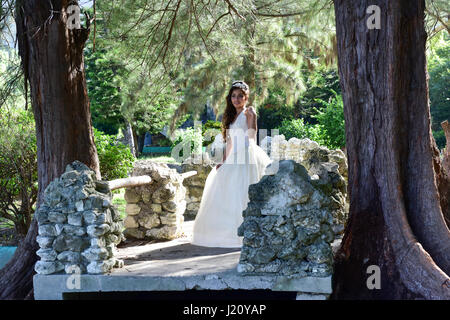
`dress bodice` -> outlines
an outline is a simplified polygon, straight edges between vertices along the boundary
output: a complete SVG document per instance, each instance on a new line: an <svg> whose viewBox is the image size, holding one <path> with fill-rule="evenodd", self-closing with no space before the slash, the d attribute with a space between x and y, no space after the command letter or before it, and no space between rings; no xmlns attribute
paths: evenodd
<svg viewBox="0 0 450 320"><path fill-rule="evenodd" d="M230 129L233 128L233 129L240 128L244 130L247 130L248 128L246 120L246 117L244 113L246 109L246 108L243 110L242 110L233 123L230 124Z"/></svg>
<svg viewBox="0 0 450 320"><path fill-rule="evenodd" d="M247 132L248 128L247 122L247 118L243 112L247 109L245 108L246 109L242 110L233 123L230 124L229 129L229 133L231 137L242 136L248 136Z"/></svg>
<svg viewBox="0 0 450 320"><path fill-rule="evenodd" d="M234 152L238 152L240 150L244 150L249 147L249 143L254 142L254 139L249 139L248 134L247 116L243 112L247 109L243 109L232 124L230 124L228 133L232 139L233 149Z"/></svg>

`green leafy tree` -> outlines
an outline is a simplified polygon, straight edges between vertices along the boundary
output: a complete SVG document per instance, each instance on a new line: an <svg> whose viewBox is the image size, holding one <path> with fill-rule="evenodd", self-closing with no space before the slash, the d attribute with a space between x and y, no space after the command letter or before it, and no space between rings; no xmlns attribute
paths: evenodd
<svg viewBox="0 0 450 320"><path fill-rule="evenodd" d="M117 134L119 128L123 127L124 122L121 110L122 106L122 96L121 89L126 81L126 70L123 64L118 61L116 57L103 48L92 51L92 46L89 46L85 51L86 74L88 90L90 101L92 120L95 128L108 134Z"/></svg>
<svg viewBox="0 0 450 320"><path fill-rule="evenodd" d="M19 109L9 111L5 109L0 109L0 217L11 221L14 225L16 233L20 238L25 236L30 226L38 193L38 188L36 144L35 127L32 112Z"/></svg>
<svg viewBox="0 0 450 320"><path fill-rule="evenodd" d="M445 147L446 142L444 133L440 123L446 120L450 120L450 38L448 34L443 33L433 40L430 48L428 64L429 78L429 86L430 108L432 120L432 131L437 144L441 149Z"/></svg>
<svg viewBox="0 0 450 320"><path fill-rule="evenodd" d="M176 119L190 111L197 116L207 101L213 106L215 113L219 114L231 80L240 78L246 80L251 88L250 103L257 106L266 98L270 87L277 86L286 90L289 104L296 100L300 93L304 89L301 66L304 61L311 69L323 62L330 64L334 61L333 9L330 2L324 0L308 1L257 1L249 0L237 2L233 1L182 1L165 3L153 0L137 0L124 3L113 1L99 1L99 12L104 12L107 17L110 30L109 39L119 40L128 60L140 61L141 71L146 73L146 81L155 93L149 95L156 100L157 88L167 87L166 83L173 83L182 96L171 124L172 130Z"/></svg>
<svg viewBox="0 0 450 320"><path fill-rule="evenodd" d="M283 88L268 88L268 96L261 105L258 109L258 129L267 129L269 133L271 129L281 127L284 120L291 120L295 118L294 109L293 105L287 105L287 99L286 94Z"/></svg>
<svg viewBox="0 0 450 320"><path fill-rule="evenodd" d="M135 142L134 145L138 152L142 150L144 137L146 132L157 133L167 126L172 118L180 96L172 86L168 85L166 76L160 76L157 81L152 81L153 76L135 53L134 48L130 48L127 43L111 38L111 33L117 29L111 28L111 22L108 18L110 14L115 12L113 8L111 13L108 6L105 10L105 1L97 1L97 19L98 29L95 40L96 48L94 52L93 43L89 44L85 52L87 64L87 80L91 102L92 116L94 127L108 134L116 134L120 127L124 132L128 130L127 124L131 129L132 138ZM157 66L152 72L160 73ZM118 29L124 30L125 24ZM92 41L94 36L91 32Z"/></svg>
<svg viewBox="0 0 450 320"><path fill-rule="evenodd" d="M318 123L316 118L313 116L317 114L317 110L325 106L318 100L327 101L334 96L336 92L340 93L340 87L338 73L335 68L326 68L322 66L316 69L310 71L308 70L305 74L305 90L295 104L294 109L295 118L304 118L307 123L313 124Z"/></svg>
<svg viewBox="0 0 450 320"><path fill-rule="evenodd" d="M6 108L10 110L18 108L23 108L25 105L25 93L23 89L23 74L20 65L20 59L16 51L12 48L0 44L0 108Z"/></svg>

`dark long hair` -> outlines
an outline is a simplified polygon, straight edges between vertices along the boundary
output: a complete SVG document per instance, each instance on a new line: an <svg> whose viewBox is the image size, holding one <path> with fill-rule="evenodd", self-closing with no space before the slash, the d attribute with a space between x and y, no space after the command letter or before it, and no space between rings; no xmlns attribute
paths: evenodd
<svg viewBox="0 0 450 320"><path fill-rule="evenodd" d="M237 113L236 110L231 101L231 96L234 90L240 90L248 99L249 97L249 91L248 86L245 82L241 81L237 81L233 83L233 84L229 91L229 92L226 98L226 106L222 119L222 136L225 142L226 142L226 131L235 118ZM247 87L247 90L243 89Z"/></svg>

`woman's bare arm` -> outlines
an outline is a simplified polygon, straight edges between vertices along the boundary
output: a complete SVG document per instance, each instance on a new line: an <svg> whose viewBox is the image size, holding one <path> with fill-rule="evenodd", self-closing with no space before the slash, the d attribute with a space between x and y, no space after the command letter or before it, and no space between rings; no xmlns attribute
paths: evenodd
<svg viewBox="0 0 450 320"><path fill-rule="evenodd" d="M216 168L218 169L225 161L227 157L228 157L232 150L232 140L227 131L226 149L224 154L223 155L223 159L222 163L217 165Z"/></svg>
<svg viewBox="0 0 450 320"><path fill-rule="evenodd" d="M246 111L245 116L246 114L247 120L248 131L247 133L249 137L249 139L253 139L256 140L257 132L257 116L255 111L253 107L249 107Z"/></svg>
<svg viewBox="0 0 450 320"><path fill-rule="evenodd" d="M228 157L232 150L232 139L229 137L227 137L226 147L226 151L223 158L223 162L225 162L226 158Z"/></svg>

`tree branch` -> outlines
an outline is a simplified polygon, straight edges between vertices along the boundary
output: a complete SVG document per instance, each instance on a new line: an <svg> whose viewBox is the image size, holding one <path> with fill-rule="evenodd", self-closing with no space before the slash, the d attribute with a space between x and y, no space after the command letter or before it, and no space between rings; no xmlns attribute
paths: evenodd
<svg viewBox="0 0 450 320"><path fill-rule="evenodd" d="M448 33L450 33L450 29L449 25L446 24L446 22L444 22L440 16L435 14L434 13L427 9L425 9L426 13L427 13L431 16L435 18L436 20L440 22L442 26L446 29Z"/></svg>
<svg viewBox="0 0 450 320"><path fill-rule="evenodd" d="M273 18L288 17L300 15L303 15L309 12L307 11L303 11L301 12L290 13L280 14L282 13L278 14L260 13L256 12L254 13L256 16L269 17Z"/></svg>
<svg viewBox="0 0 450 320"><path fill-rule="evenodd" d="M231 10L240 18L245 21L246 19L241 15L240 14L235 7L231 4L230 0L224 0L228 5Z"/></svg>
<svg viewBox="0 0 450 320"><path fill-rule="evenodd" d="M207 45L204 36L203 38L203 33L201 29L201 27L199 23L198 16L197 18L196 12L195 5L193 11L195 12L193 12L197 27L197 29L204 45L208 53L211 57L215 64L216 63L216 59L215 61L214 57L209 50L208 46ZM193 1L191 0L191 4L193 5Z"/></svg>
<svg viewBox="0 0 450 320"><path fill-rule="evenodd" d="M227 15L231 15L230 7L228 11L228 12L223 14L215 21L213 25L210 29L205 37L207 39L209 35L213 29L219 21L220 20Z"/></svg>
<svg viewBox="0 0 450 320"><path fill-rule="evenodd" d="M102 191L111 191L117 189L129 187L135 187L144 185L152 183L153 179L147 175L141 176L136 176L108 181L96 181L96 188ZM196 175L198 171L189 171L181 174L181 178L184 179Z"/></svg>

